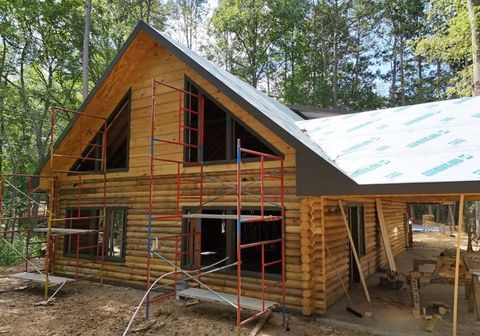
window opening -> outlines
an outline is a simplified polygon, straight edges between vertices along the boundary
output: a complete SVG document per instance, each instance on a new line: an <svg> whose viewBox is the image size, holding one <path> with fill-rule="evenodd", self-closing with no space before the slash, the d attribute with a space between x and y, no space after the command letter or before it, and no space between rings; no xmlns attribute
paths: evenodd
<svg viewBox="0 0 480 336"><path fill-rule="evenodd" d="M103 229L104 243L104 258L114 261L123 261L125 254L126 209L116 208L107 208L106 220L106 224ZM90 208L88 209L67 209L66 218L79 218L77 219L69 219L66 224L66 228L88 230L102 230L99 226L101 213L101 208ZM92 233L90 234L83 234L79 235L79 256L85 258L101 257L101 253L98 233ZM65 238L64 255L75 255L77 251L77 235L68 235Z"/></svg>
<svg viewBox="0 0 480 336"><path fill-rule="evenodd" d="M106 150L107 156L107 170L124 169L128 169L128 153L130 128L131 92L129 91L121 100L117 106L110 115L107 121L107 146ZM76 171L101 171L102 161L93 159L102 159L103 128L102 127L87 145L82 154L83 159L78 159L73 166L71 170Z"/></svg>
<svg viewBox="0 0 480 336"><path fill-rule="evenodd" d="M204 135L203 162L216 162L233 161L236 157L236 140L240 139L243 147L252 150L274 155L278 155L277 151L270 146L262 139L234 117L232 113L221 106L211 98L204 94ZM198 115L190 113L185 113L185 118L184 139L186 143L194 145L198 144L198 133L192 129L199 128ZM187 162L199 162L199 154L198 149L185 146L185 158ZM198 112L198 98L191 95L186 95L185 107ZM195 94L199 94L200 90L191 82L187 80L185 86L187 91ZM243 158L259 158L246 153L242 153Z"/></svg>
<svg viewBox="0 0 480 336"><path fill-rule="evenodd" d="M228 260L221 265L228 264L236 261L236 220L232 219L214 218L202 218L201 236L202 266L207 266L222 260L228 257ZM276 221L266 221L264 222L255 222L242 224L242 244L253 243L259 241L263 241L277 239L281 238L281 228ZM244 249L242 252L242 271L257 273L261 273L261 246ZM265 263L281 259L281 243L269 244L265 246ZM235 215L235 210L231 209L207 209L203 208L202 214L229 215ZM196 220L184 219L183 233L192 233ZM194 257L190 255L183 258L182 263L185 268L190 268L195 267ZM281 274L281 263L267 268L266 272L270 274ZM191 236L183 242L182 251L191 251L193 242ZM261 214L260 209L255 209L251 210L243 210L241 214L258 216ZM281 211L271 211L265 210L265 216L281 216ZM226 272L236 272L233 267Z"/></svg>

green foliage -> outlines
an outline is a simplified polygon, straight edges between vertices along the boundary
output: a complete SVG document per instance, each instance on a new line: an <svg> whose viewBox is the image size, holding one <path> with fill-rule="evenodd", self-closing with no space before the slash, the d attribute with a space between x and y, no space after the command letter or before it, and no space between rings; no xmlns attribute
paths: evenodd
<svg viewBox="0 0 480 336"><path fill-rule="evenodd" d="M36 236L31 238L29 242L28 257L26 254L26 237L23 235L16 235L11 243L7 244L4 240L0 240L0 266L12 266L21 264L25 260L24 257L32 258L40 256L42 247L41 238ZM10 240L10 237L6 237L7 240Z"/></svg>
<svg viewBox="0 0 480 336"><path fill-rule="evenodd" d="M2 240L0 242L0 266L12 266L20 264L23 260L21 256L16 252L7 244ZM16 249L22 253L24 253L24 239L14 239L13 245Z"/></svg>
<svg viewBox="0 0 480 336"><path fill-rule="evenodd" d="M443 74L442 83L443 89L447 97L458 97L471 95L472 70L471 63L472 56L470 30L468 15L465 1L457 0L431 0L429 6L427 20L430 33L423 36L419 36L416 41L416 53L425 57L432 62L438 61L443 63Z"/></svg>

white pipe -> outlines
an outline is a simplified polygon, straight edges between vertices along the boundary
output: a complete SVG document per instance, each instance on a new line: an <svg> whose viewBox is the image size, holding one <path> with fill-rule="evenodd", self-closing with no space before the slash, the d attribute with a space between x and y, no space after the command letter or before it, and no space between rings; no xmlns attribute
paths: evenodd
<svg viewBox="0 0 480 336"><path fill-rule="evenodd" d="M142 305L150 292L157 283L163 278L176 272L175 270L170 272L166 273L155 280L149 288L138 305L127 326L122 336L126 336L132 324ZM194 276L189 275L186 271L182 270L176 266L173 267L185 273L190 279L195 280L194 278L218 271L235 265L238 263L234 263L224 266L220 267L198 275ZM203 269L212 267L214 264L207 266ZM216 263L217 264L224 261L229 258L223 260ZM206 286L197 280L201 285ZM159 256L157 253L153 252Z"/></svg>

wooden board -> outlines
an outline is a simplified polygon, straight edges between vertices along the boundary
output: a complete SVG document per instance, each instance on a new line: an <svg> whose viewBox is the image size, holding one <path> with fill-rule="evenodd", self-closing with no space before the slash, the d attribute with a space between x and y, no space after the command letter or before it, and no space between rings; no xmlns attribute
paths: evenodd
<svg viewBox="0 0 480 336"><path fill-rule="evenodd" d="M382 202L380 199L376 199L376 206L378 219L381 231L382 239L386 254L390 270L394 272L396 272L396 266L392 250L389 239L386 225L382 206Z"/></svg>
<svg viewBox="0 0 480 336"><path fill-rule="evenodd" d="M415 272L411 272L410 275L410 286L412 295L413 309L413 314L418 318L421 314L420 296L419 287L419 278L416 276Z"/></svg>
<svg viewBox="0 0 480 336"><path fill-rule="evenodd" d="M46 278L42 275L38 273L20 272L22 273L18 273L9 275L9 277L15 278L17 279L26 280L44 283ZM48 279L50 285L58 285L67 282L72 282L76 280L69 278L50 275L49 274Z"/></svg>
<svg viewBox="0 0 480 336"><path fill-rule="evenodd" d="M471 295L474 303L474 307L476 314L477 320L479 320L480 322L480 272L476 274L472 274L472 284Z"/></svg>

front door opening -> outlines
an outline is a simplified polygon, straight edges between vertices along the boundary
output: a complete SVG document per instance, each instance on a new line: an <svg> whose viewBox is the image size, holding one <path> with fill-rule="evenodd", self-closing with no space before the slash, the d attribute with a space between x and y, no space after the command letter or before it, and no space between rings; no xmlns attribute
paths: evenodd
<svg viewBox="0 0 480 336"><path fill-rule="evenodd" d="M364 207L360 205L348 205L348 218L349 226L353 240L355 248L359 257L360 258L365 255L365 234L364 211ZM360 282L360 276L359 271L354 259L352 250L350 249L350 283L356 283Z"/></svg>

